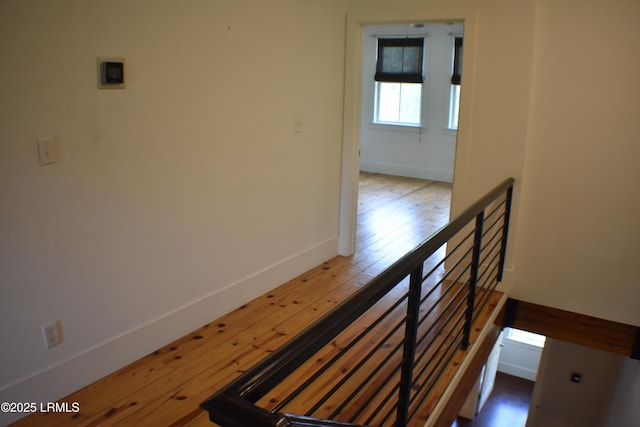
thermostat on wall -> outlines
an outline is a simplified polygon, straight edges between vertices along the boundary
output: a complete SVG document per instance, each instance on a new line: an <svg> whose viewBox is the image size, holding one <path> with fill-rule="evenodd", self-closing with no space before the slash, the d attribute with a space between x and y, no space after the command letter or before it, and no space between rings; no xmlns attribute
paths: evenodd
<svg viewBox="0 0 640 427"><path fill-rule="evenodd" d="M124 70L124 66L125 62L123 58L113 58L97 57L98 73L98 88L105 89L125 89Z"/></svg>

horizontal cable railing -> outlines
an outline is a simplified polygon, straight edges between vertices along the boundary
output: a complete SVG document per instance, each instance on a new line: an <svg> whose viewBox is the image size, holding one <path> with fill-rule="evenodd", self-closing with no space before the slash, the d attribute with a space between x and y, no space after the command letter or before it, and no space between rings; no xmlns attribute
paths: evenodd
<svg viewBox="0 0 640 427"><path fill-rule="evenodd" d="M500 184L457 216L428 239L291 340L201 404L212 421L224 427L317 426L403 426L423 423L445 387L446 374L453 364L454 357L469 346L473 322L480 316L502 278L514 181L511 177Z"/></svg>

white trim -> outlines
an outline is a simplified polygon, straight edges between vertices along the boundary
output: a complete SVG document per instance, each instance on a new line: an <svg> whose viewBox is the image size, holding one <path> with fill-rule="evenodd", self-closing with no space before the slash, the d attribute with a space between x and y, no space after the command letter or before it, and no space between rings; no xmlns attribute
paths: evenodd
<svg viewBox="0 0 640 427"><path fill-rule="evenodd" d="M345 41L345 74L343 108L342 164L341 175L341 187L339 221L339 255L349 256L355 252L359 174L359 161L362 85L361 78L362 72L363 28L352 15L347 15Z"/></svg>
<svg viewBox="0 0 640 427"><path fill-rule="evenodd" d="M46 402L58 400L94 382L185 335L242 305L331 258L337 254L338 238L332 237L225 287L126 332L59 363L55 364L7 386L0 390L0 402ZM29 414L18 414L0 413L0 425L6 425Z"/></svg>
<svg viewBox="0 0 640 427"><path fill-rule="evenodd" d="M429 35L429 33L418 33L408 32L404 34L396 34L388 33L380 32L382 33L378 33L370 34L369 37L376 38L399 38L418 37L422 37L427 38Z"/></svg>
<svg viewBox="0 0 640 427"><path fill-rule="evenodd" d="M474 92L475 54L473 41L476 30L476 8L472 6L456 7L452 8L448 6L429 8L417 4L408 10L404 8L389 9L375 7L362 9L346 15L343 117L341 187L339 223L339 254L347 256L355 252L355 241L357 217L358 181L360 135L362 119L362 92L363 80L362 75L364 26L393 24L410 21L417 22L450 22L463 23L467 40L465 68L465 91L466 95L461 101L461 111L467 109L466 105L472 102ZM466 185L469 159L468 153L470 145L468 136L471 131L471 114L461 114L464 123L460 123L456 138L455 166L453 174L457 178L453 193L463 191ZM466 131L460 133L461 128Z"/></svg>
<svg viewBox="0 0 640 427"><path fill-rule="evenodd" d="M380 130L396 132L413 132L417 134L426 129L426 126L422 126L418 124L405 124L390 122L368 122L368 127L373 129Z"/></svg>
<svg viewBox="0 0 640 427"><path fill-rule="evenodd" d="M536 370L532 370L525 367L501 361L500 361L498 365L498 371L504 373L514 376L532 381L536 381L537 372Z"/></svg>
<svg viewBox="0 0 640 427"><path fill-rule="evenodd" d="M415 178L432 180L451 183L453 180L453 175L452 171L446 170L431 169L386 163L371 161L361 161L360 166L360 170L367 172L380 173L390 175L394 175Z"/></svg>

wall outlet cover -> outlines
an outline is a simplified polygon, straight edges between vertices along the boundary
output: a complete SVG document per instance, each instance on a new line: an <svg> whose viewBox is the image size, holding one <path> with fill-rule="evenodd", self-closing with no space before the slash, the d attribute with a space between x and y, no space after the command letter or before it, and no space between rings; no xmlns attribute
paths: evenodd
<svg viewBox="0 0 640 427"><path fill-rule="evenodd" d="M63 343L63 335L61 321L57 321L52 323L46 324L42 326L42 331L44 340L45 348L50 348L59 344Z"/></svg>

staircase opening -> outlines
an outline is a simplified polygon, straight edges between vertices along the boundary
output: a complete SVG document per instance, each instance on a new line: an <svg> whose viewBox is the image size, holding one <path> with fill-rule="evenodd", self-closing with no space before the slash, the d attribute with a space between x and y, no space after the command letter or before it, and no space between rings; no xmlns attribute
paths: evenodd
<svg viewBox="0 0 640 427"><path fill-rule="evenodd" d="M492 427L498 425L508 425L512 427L525 427L529 411L541 356L546 338L541 335L513 328L505 328L496 344L494 361L491 354L459 415L452 427Z"/></svg>

